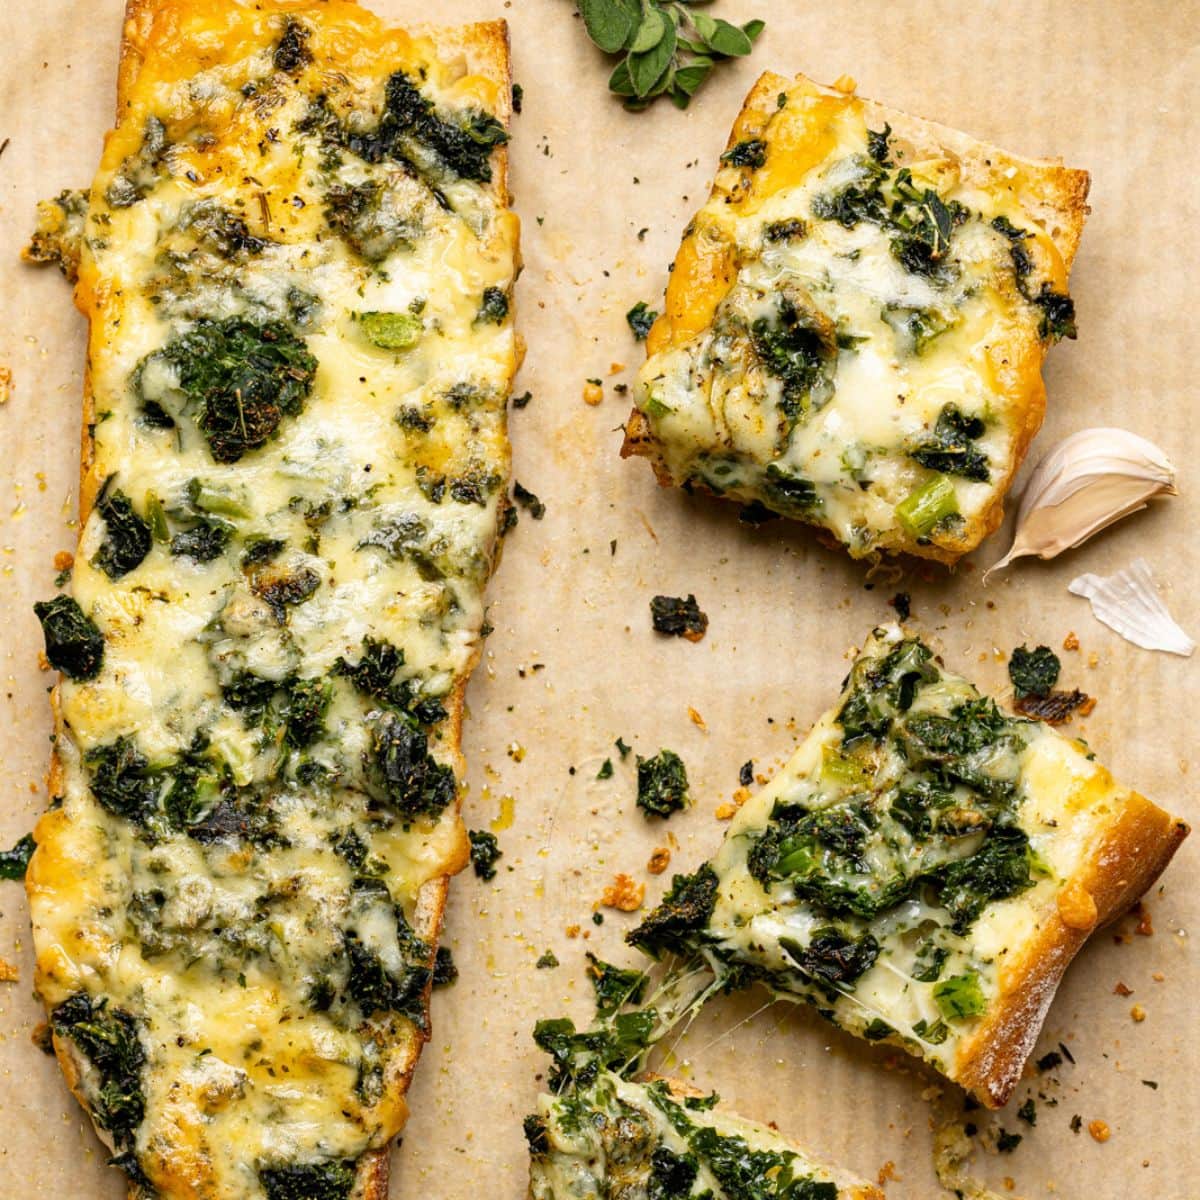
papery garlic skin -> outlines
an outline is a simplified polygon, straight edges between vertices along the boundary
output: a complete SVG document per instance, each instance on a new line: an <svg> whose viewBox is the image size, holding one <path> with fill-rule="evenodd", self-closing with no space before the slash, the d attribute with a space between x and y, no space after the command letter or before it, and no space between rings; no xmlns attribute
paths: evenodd
<svg viewBox="0 0 1200 1200"><path fill-rule="evenodd" d="M1140 558L1108 578L1089 573L1081 575L1069 582L1068 589L1071 593L1088 599L1095 617L1127 640L1140 647L1190 657L1197 645L1173 619L1155 589L1153 576L1147 562Z"/></svg>
<svg viewBox="0 0 1200 1200"><path fill-rule="evenodd" d="M1175 468L1160 447L1137 434L1117 428L1099 427L1083 430L1062 440L1042 459L1025 488L1018 511L1014 540L1007 554L985 572L984 580L1019 557L1033 555L1046 560L1077 546L1116 521L1147 506L1153 497L1175 495Z"/></svg>

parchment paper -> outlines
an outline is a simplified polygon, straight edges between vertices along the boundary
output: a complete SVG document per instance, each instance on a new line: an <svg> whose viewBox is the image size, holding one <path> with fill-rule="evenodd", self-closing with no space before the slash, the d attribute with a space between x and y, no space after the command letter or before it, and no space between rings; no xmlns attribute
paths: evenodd
<svg viewBox="0 0 1200 1200"><path fill-rule="evenodd" d="M693 870L723 835L714 811L732 795L744 760L769 771L832 698L852 646L892 612L886 601L899 587L913 594L914 626L984 688L1003 689L1010 648L1078 635L1081 651L1063 654L1063 682L1099 697L1079 731L1121 778L1195 823L1200 816L1192 782L1198 663L1140 651L1096 623L1065 583L1082 570L1107 573L1144 554L1184 627L1200 634L1194 299L1200 265L1195 184L1200 4L1175 2L874 0L802 5L786 0L722 0L720 15L769 22L752 59L719 70L690 109L627 114L605 92L609 65L587 42L568 0L374 0L375 9L399 21L508 17L526 109L514 126L512 187L525 232L518 319L530 350L518 386L534 399L511 420L517 477L548 504L540 524L523 514L491 592L493 633L469 693L467 824L497 829L504 855L494 884L462 876L453 885L446 932L462 977L434 1000L434 1032L411 1091L412 1119L394 1163L394 1198L523 1197L526 1159L519 1118L531 1108L543 1062L528 1035L539 1015L589 1015L584 950L631 962L620 938L636 917L611 912L595 927L592 906L617 871L646 883L649 905L670 880L644 869L655 846L672 848L671 870ZM740 99L761 69L856 78L862 93L1030 155L1058 155L1093 172L1092 211L1073 280L1081 337L1052 351L1046 370L1050 411L1031 458L1084 425L1121 424L1158 440L1179 467L1181 499L1136 517L1055 563L1023 563L983 591L978 578L1007 544L1007 527L952 576L931 567L870 585L864 569L781 520L751 532L727 506L657 489L645 464L616 457L627 401L613 391L640 357L622 316L638 298L657 304L685 220L699 204ZM53 552L73 548L83 330L61 278L17 263L38 198L90 180L112 108L121 0L5 0L0 7L0 138L11 138L0 163L0 361L13 368L13 393L0 410L0 735L4 766L0 840L11 845L42 809L49 723L32 600L52 595ZM1132 1194L1178 1200L1196 1195L1197 1019L1200 837L1192 837L1148 901L1154 935L1100 933L1075 963L1051 1011L1038 1053L1065 1042L1077 1061L1023 1086L999 1123L1026 1136L1012 1154L980 1157L981 1173L1016 1196L1085 1200ZM672 1069L870 1177L892 1161L891 1200L941 1196L930 1166L930 1078L903 1055L869 1049L800 1011L752 995L715 1004L677 1050ZM41 1012L33 997L27 909L20 886L0 883L0 956L19 966L20 981L0 985L0 1188L6 1196L118 1198L124 1190L51 1061L29 1042ZM648 823L634 805L633 763L614 751L618 735L646 756L667 745L685 757L697 804L665 825ZM700 645L651 634L647 601L655 593L696 594L712 625ZM1039 1092L1036 1129L1015 1119L1019 1101ZM586 377L605 378L603 405L582 403ZM1096 1118L1112 1129L1103 1145L1086 1132ZM610 781L594 779L606 757L617 763ZM549 948L562 966L534 969Z"/></svg>

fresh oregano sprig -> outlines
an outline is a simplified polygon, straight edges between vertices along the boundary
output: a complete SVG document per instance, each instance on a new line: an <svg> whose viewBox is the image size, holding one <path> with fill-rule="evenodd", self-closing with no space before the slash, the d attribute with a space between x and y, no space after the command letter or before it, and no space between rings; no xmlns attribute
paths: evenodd
<svg viewBox="0 0 1200 1200"><path fill-rule="evenodd" d="M609 78L609 90L621 97L629 110L642 110L659 96L668 96L677 107L684 109L719 61L749 55L766 24L757 18L739 26L697 10L697 6L712 0L576 0L590 39L605 53L622 57Z"/></svg>

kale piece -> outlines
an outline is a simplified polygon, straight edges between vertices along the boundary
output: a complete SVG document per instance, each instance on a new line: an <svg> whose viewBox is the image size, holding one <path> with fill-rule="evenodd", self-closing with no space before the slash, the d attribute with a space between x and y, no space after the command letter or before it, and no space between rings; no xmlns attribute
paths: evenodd
<svg viewBox="0 0 1200 1200"><path fill-rule="evenodd" d="M324 215L330 229L363 259L372 265L381 262L398 249L411 249L419 229L412 219L397 209L379 182L368 181L359 184L331 186L325 194Z"/></svg>
<svg viewBox="0 0 1200 1200"><path fill-rule="evenodd" d="M1041 310L1039 325L1039 338L1055 342L1064 338L1073 339L1077 337L1074 302L1068 294L1055 292L1048 282L1043 282L1040 290L1030 301Z"/></svg>
<svg viewBox="0 0 1200 1200"><path fill-rule="evenodd" d="M89 1061L98 1075L98 1086L87 1090L95 1121L110 1133L118 1148L130 1144L146 1112L141 1077L146 1058L134 1016L125 1010L109 1006L107 1000L94 1001L86 992L78 991L51 1012L51 1026L57 1036L70 1038Z"/></svg>
<svg viewBox="0 0 1200 1200"><path fill-rule="evenodd" d="M939 891L938 902L951 913L953 931L964 935L989 903L1016 895L1033 886L1028 838L1022 830L1014 826L1002 826L993 830L978 851L972 855L943 867L936 875Z"/></svg>
<svg viewBox="0 0 1200 1200"><path fill-rule="evenodd" d="M112 742L91 748L84 755L84 762L90 771L89 787L96 799L106 810L146 829L159 813L158 799L162 781L158 773L151 769L148 759L138 750L133 736L123 735Z"/></svg>
<svg viewBox="0 0 1200 1200"><path fill-rule="evenodd" d="M36 843L32 835L27 833L20 838L11 849L0 851L0 879L16 881L23 879L29 862L36 848Z"/></svg>
<svg viewBox="0 0 1200 1200"><path fill-rule="evenodd" d="M777 463L773 462L767 466L763 483L764 494L771 509L785 513L808 510L821 507L821 500L812 482L800 476L792 474Z"/></svg>
<svg viewBox="0 0 1200 1200"><path fill-rule="evenodd" d="M700 1157L729 1196L754 1200L828 1200L837 1200L838 1190L836 1184L819 1182L809 1177L796 1177L794 1173L795 1155L789 1151L753 1150L741 1136L723 1135L710 1126L700 1126L692 1133L689 1140L692 1151Z"/></svg>
<svg viewBox="0 0 1200 1200"><path fill-rule="evenodd" d="M931 438L916 445L909 453L914 460L925 467L943 474L955 475L975 481L986 482L990 477L987 455L974 444L985 433L985 422L977 416L966 416L954 403L947 403L940 412Z"/></svg>
<svg viewBox="0 0 1200 1200"><path fill-rule="evenodd" d="M359 663L351 665L342 657L338 658L333 669L334 673L348 678L356 690L372 698L383 700L390 698L393 678L405 661L404 651L383 639L376 639L367 634L363 640Z"/></svg>
<svg viewBox="0 0 1200 1200"><path fill-rule="evenodd" d="M454 962L450 948L446 946L439 946L436 951L432 977L432 986L436 988L446 987L454 983L459 978L459 971L457 966Z"/></svg>
<svg viewBox="0 0 1200 1200"><path fill-rule="evenodd" d="M570 1086L587 1087L593 1082L602 1068L624 1075L636 1069L647 1049L657 1021L657 1011L652 1008L616 1015L600 1028L577 1033L573 1022L567 1018L539 1020L534 1027L534 1041L542 1050L551 1055L555 1065L547 1080L551 1090L561 1093Z"/></svg>
<svg viewBox="0 0 1200 1200"><path fill-rule="evenodd" d="M230 707L242 713L247 725L257 725L262 719L279 685L277 681L258 676L247 669L236 673L221 689L224 702Z"/></svg>
<svg viewBox="0 0 1200 1200"><path fill-rule="evenodd" d="M545 1119L538 1114L529 1114L523 1120L523 1131L531 1158L541 1158L549 1154L551 1147L548 1128Z"/></svg>
<svg viewBox="0 0 1200 1200"><path fill-rule="evenodd" d="M657 311L650 309L644 301L639 301L626 312L626 320L636 341L641 342L646 340L651 328L660 315Z"/></svg>
<svg viewBox="0 0 1200 1200"><path fill-rule="evenodd" d="M516 502L528 511L533 520L540 520L545 516L546 506L537 495L522 485L519 481L514 481L513 497Z"/></svg>
<svg viewBox="0 0 1200 1200"><path fill-rule="evenodd" d="M781 380L784 387L779 409L792 425L804 415L810 404L810 394L836 357L837 345L826 318L801 308L787 295L781 296L774 317L761 316L751 324L751 341L756 353L766 370Z"/></svg>
<svg viewBox="0 0 1200 1200"><path fill-rule="evenodd" d="M260 1170L259 1177L268 1200L347 1200L353 1187L355 1176L355 1160L332 1160L325 1162L279 1166Z"/></svg>
<svg viewBox="0 0 1200 1200"><path fill-rule="evenodd" d="M597 1016L601 1018L610 1017L626 1004L639 1004L645 991L646 977L644 972L634 969L624 969L603 961L588 951L588 964L587 972L595 994Z"/></svg>
<svg viewBox="0 0 1200 1200"><path fill-rule="evenodd" d="M833 926L816 929L807 945L802 945L789 938L780 938L781 947L806 975L820 982L845 987L851 984L872 967L879 954L880 946L873 934L865 933L857 938L850 937Z"/></svg>
<svg viewBox="0 0 1200 1200"><path fill-rule="evenodd" d="M301 23L289 17L285 24L284 31L273 54L273 65L278 70L287 73L294 73L311 61L311 54L308 50L306 44L311 35L311 31Z"/></svg>
<svg viewBox="0 0 1200 1200"><path fill-rule="evenodd" d="M705 864L692 875L675 875L670 889L657 908L626 936L626 940L635 947L656 957L664 951L684 953L708 923L715 907L719 880L711 865Z"/></svg>
<svg viewBox="0 0 1200 1200"><path fill-rule="evenodd" d="M708 617L699 607L694 594L689 593L686 599L663 595L656 595L649 601L653 627L656 632L685 638L696 643L703 639L708 626Z"/></svg>
<svg viewBox="0 0 1200 1200"><path fill-rule="evenodd" d="M720 161L725 165L743 168L758 169L764 165L767 157L767 143L760 139L748 139L739 142L722 154Z"/></svg>
<svg viewBox="0 0 1200 1200"><path fill-rule="evenodd" d="M198 563L209 562L218 558L225 552L232 535L232 527L226 521L201 517L191 528L176 533L170 541L170 554L175 557L187 557Z"/></svg>
<svg viewBox="0 0 1200 1200"><path fill-rule="evenodd" d="M35 603L34 610L43 630L46 657L50 665L73 680L88 680L96 677L103 664L105 643L102 633L93 621L85 615L76 600L70 596L60 595L49 601Z"/></svg>
<svg viewBox="0 0 1200 1200"><path fill-rule="evenodd" d="M494 878L497 872L495 864L502 855L496 836L488 831L478 830L469 830L468 835L470 846L470 858L474 872L478 878L488 881Z"/></svg>
<svg viewBox="0 0 1200 1200"><path fill-rule="evenodd" d="M285 743L294 749L305 749L321 738L326 732L325 719L332 697L332 684L323 678L291 678L285 685L286 697L283 708L283 717L285 725Z"/></svg>
<svg viewBox="0 0 1200 1200"><path fill-rule="evenodd" d="M252 235L244 219L214 200L205 200L193 205L181 223L181 227L192 231L201 245L217 254L220 258L231 261L261 253L271 242L267 239Z"/></svg>
<svg viewBox="0 0 1200 1200"><path fill-rule="evenodd" d="M119 579L137 567L150 552L152 544L150 525L136 513L129 498L118 490L108 495L106 488L97 504L97 511L106 524L105 536L93 560L94 564L112 580Z"/></svg>
<svg viewBox="0 0 1200 1200"><path fill-rule="evenodd" d="M907 168L897 173L893 186L901 199L892 205L891 219L898 232L890 244L892 254L910 273L928 277L942 276L954 228L966 220L969 211L956 201L944 202L933 189L917 189Z"/></svg>
<svg viewBox="0 0 1200 1200"><path fill-rule="evenodd" d="M801 240L808 235L808 225L802 218L789 218L768 223L763 228L763 237L766 242L776 244Z"/></svg>
<svg viewBox="0 0 1200 1200"><path fill-rule="evenodd" d="M1045 645L1039 645L1032 651L1023 645L1013 649L1008 666L1008 673L1018 699L1028 696L1047 697L1057 683L1061 670L1061 662L1057 655Z"/></svg>
<svg viewBox="0 0 1200 1200"><path fill-rule="evenodd" d="M504 289L494 286L484 288L475 320L477 324L502 324L508 315L510 306L508 296Z"/></svg>
<svg viewBox="0 0 1200 1200"><path fill-rule="evenodd" d="M651 1155L651 1168L647 1194L650 1200L685 1200L692 1195L692 1188L700 1167L695 1156L690 1154L677 1154L664 1145L658 1145Z"/></svg>
<svg viewBox="0 0 1200 1200"><path fill-rule="evenodd" d="M432 978L432 971L428 966L407 964L397 976L389 972L378 955L362 943L355 933L348 931L342 936L348 964L347 993L366 1017L377 1011L397 1012L424 1029L426 1021L425 994Z"/></svg>
<svg viewBox="0 0 1200 1200"><path fill-rule="evenodd" d="M881 659L865 659L855 665L850 677L853 686L836 719L843 729L843 744L850 743L861 737L881 738L886 734L895 718L910 708L919 688L926 683L936 682L940 675L931 662L932 654L923 644L913 638L899 642Z"/></svg>
<svg viewBox="0 0 1200 1200"><path fill-rule="evenodd" d="M287 621L287 608L302 603L310 597L320 584L320 576L308 566L290 573L266 574L257 575L252 583L252 590L270 607L277 622L282 625Z"/></svg>
<svg viewBox="0 0 1200 1200"><path fill-rule="evenodd" d="M370 768L375 795L407 819L438 816L455 798L458 787L451 767L436 761L429 753L426 734L410 719L390 711L382 714L373 724Z"/></svg>
<svg viewBox="0 0 1200 1200"><path fill-rule="evenodd" d="M192 328L172 339L156 355L173 368L199 430L207 440L214 460L230 464L273 437L283 418L301 412L315 378L318 361L285 323L274 321L258 324L236 316L220 320L200 319Z"/></svg>
<svg viewBox="0 0 1200 1200"><path fill-rule="evenodd" d="M884 130L878 131L867 130L867 148L869 156L882 167L886 168L892 165L888 160L889 152L889 143L892 131L890 124L885 122Z"/></svg>
<svg viewBox="0 0 1200 1200"><path fill-rule="evenodd" d="M647 817L654 816L666 818L686 807L690 800L688 792L688 781L684 764L679 755L668 749L663 749L655 756L648 759L639 755L637 759L637 805Z"/></svg>

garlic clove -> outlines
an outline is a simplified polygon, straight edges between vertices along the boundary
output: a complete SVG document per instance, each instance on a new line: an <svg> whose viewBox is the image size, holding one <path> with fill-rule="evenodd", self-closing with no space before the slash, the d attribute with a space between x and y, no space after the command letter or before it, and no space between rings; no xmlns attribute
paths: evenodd
<svg viewBox="0 0 1200 1200"><path fill-rule="evenodd" d="M1122 429L1101 427L1083 430L1062 440L1042 459L1025 488L1019 505L1014 540L1007 554L984 573L983 580L1020 557L1034 555L1046 560L1077 546L1120 519L1147 506L1155 496L1176 495L1174 466L1159 447L1141 436Z"/></svg>
<svg viewBox="0 0 1200 1200"><path fill-rule="evenodd" d="M1071 593L1088 599L1095 617L1130 642L1146 649L1162 651L1188 657L1192 655L1196 644L1172 618L1155 589L1153 576L1146 561L1140 558L1108 578L1086 573L1069 582L1068 589Z"/></svg>

